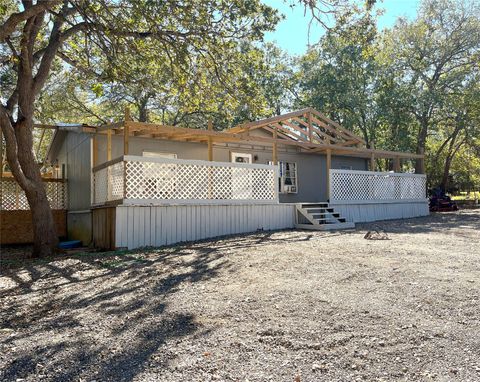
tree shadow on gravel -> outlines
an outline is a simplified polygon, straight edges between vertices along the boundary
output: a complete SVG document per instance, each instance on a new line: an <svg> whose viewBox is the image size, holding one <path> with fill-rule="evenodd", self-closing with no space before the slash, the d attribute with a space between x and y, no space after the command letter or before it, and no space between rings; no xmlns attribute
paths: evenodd
<svg viewBox="0 0 480 382"><path fill-rule="evenodd" d="M27 380L68 381L75 380L130 381L152 363L159 367L166 366L176 356L165 346L168 341L178 341L188 335L196 334L203 335L206 331L196 320L195 316L187 307L179 310L168 303L181 288L192 288L195 283L217 277L220 271L230 266L219 251L193 251L178 247L169 249L147 252L145 256L129 253L122 255L114 254L81 256L34 265L10 271L6 278L21 284L2 295L0 310L0 345L4 354L0 357L0 381Z"/></svg>

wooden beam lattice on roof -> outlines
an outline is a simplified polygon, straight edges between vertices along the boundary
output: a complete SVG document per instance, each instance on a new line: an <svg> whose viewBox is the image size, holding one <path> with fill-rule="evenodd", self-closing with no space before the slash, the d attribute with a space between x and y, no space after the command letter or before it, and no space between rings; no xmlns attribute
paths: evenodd
<svg viewBox="0 0 480 382"><path fill-rule="evenodd" d="M370 159L373 152L377 158L422 158L421 154L391 152L393 151L366 149L368 148L358 146L364 145L364 140L313 109L309 108L259 121L243 124L231 129L224 131L205 130L130 121L103 126L93 129L98 134L106 134L109 129L118 134L126 134L133 136L182 141L194 142L231 143L253 145L259 145L272 148L279 144L284 146L295 147L303 152L314 153L324 153L331 149L331 154L356 156ZM267 137L249 134L250 130L261 128L272 133L272 137ZM92 132L92 127L85 127L84 132ZM128 123L128 129L124 128Z"/></svg>
<svg viewBox="0 0 480 382"><path fill-rule="evenodd" d="M363 139L331 120L321 113L311 108L308 108L278 116L273 117L258 121L243 124L226 131L232 134L246 132L256 129L262 128L270 131L272 127L279 127L282 132L291 139L301 142L307 142L320 145L324 144L328 145L335 144L342 146L355 146L366 145Z"/></svg>

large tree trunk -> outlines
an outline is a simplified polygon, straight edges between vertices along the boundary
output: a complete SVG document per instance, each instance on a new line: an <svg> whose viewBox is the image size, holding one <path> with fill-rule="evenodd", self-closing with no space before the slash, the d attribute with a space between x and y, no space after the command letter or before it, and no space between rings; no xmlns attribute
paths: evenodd
<svg viewBox="0 0 480 382"><path fill-rule="evenodd" d="M29 189L26 193L32 215L32 222L34 242L32 255L35 257L46 256L50 256L55 253L58 242L58 238L52 212L48 201L44 185L42 181L39 182L35 181L31 189Z"/></svg>
<svg viewBox="0 0 480 382"><path fill-rule="evenodd" d="M139 122L144 122L144 123L148 122L148 114L147 101L142 101L138 104L139 112Z"/></svg>
<svg viewBox="0 0 480 382"><path fill-rule="evenodd" d="M423 155L425 152L426 141L428 130L428 120L424 119L420 120L420 125L421 125L417 140L417 144L416 153ZM423 158L418 158L420 159L416 159L415 168L415 173L424 174L425 172L425 162Z"/></svg>
<svg viewBox="0 0 480 382"><path fill-rule="evenodd" d="M447 156L444 166L442 178L440 186L443 190L447 191L447 187L449 186L449 178L451 163L453 158L449 156Z"/></svg>
<svg viewBox="0 0 480 382"><path fill-rule="evenodd" d="M16 124L15 131L17 138L18 152L17 157L24 175L29 181L23 187L29 204L32 215L32 223L34 244L32 256L36 257L43 256L50 256L54 254L58 240L57 234L52 212L47 197L45 186L41 176L40 169L37 163L33 150L33 117L29 120L24 120Z"/></svg>
<svg viewBox="0 0 480 382"><path fill-rule="evenodd" d="M34 244L32 255L35 257L44 256L50 256L54 254L58 240L57 234L52 212L48 201L46 192L39 168L36 162L32 148L33 134L33 123L32 118L22 118L20 121L13 125L9 119L3 114L0 120L0 124L5 137L7 160L13 175L18 183L24 191L27 198L32 215L32 221Z"/></svg>
<svg viewBox="0 0 480 382"><path fill-rule="evenodd" d="M61 36L60 31L64 18L60 17L55 20L51 28L51 34L42 56L38 62L34 57L34 50L37 37L42 27L45 15L45 9L56 4L56 1L44 2L44 6L37 7L28 2L24 2L24 7L29 13L24 20L20 42L18 57L16 89L7 101L6 105L0 104L0 126L5 137L7 160L13 175L20 186L25 192L31 211L34 243L33 256L49 256L54 254L58 240L56 229L39 168L33 150L33 125L34 103L37 95L47 79L56 53L62 41L67 35ZM65 2L61 12L66 12L69 3ZM34 74L35 66L37 68L35 76ZM73 27L69 30L74 31Z"/></svg>

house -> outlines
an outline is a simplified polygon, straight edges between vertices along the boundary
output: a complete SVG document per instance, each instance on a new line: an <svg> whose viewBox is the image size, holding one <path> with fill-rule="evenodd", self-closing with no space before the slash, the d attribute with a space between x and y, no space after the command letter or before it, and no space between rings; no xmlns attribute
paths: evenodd
<svg viewBox="0 0 480 382"><path fill-rule="evenodd" d="M69 238L82 240L85 245L93 241L95 246L105 248L153 246L262 229L300 228L313 229L348 228L358 222L428 215L425 174L400 173L401 160L424 158L417 154L370 149L365 147L365 141L315 110L308 108L279 116L240 125L229 130L215 131L210 123L207 130L192 129L136 122L130 120L101 127L80 126L57 127L47 154L47 161L57 168L56 178L67 179L67 229ZM376 172L375 165L377 157L392 159L394 172Z"/></svg>

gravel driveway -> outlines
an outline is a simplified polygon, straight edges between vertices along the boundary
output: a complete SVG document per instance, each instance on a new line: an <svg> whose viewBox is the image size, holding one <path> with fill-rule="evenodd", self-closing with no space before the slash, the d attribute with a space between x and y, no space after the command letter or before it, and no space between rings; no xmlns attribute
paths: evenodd
<svg viewBox="0 0 480 382"><path fill-rule="evenodd" d="M3 267L0 281L0 380L7 381L382 381L480 381L480 209L400 221L393 221L357 226L357 230L331 233L302 231L266 232L174 247L121 253L93 253L28 263L16 268ZM365 240L366 232L375 229L385 230L389 240Z"/></svg>

